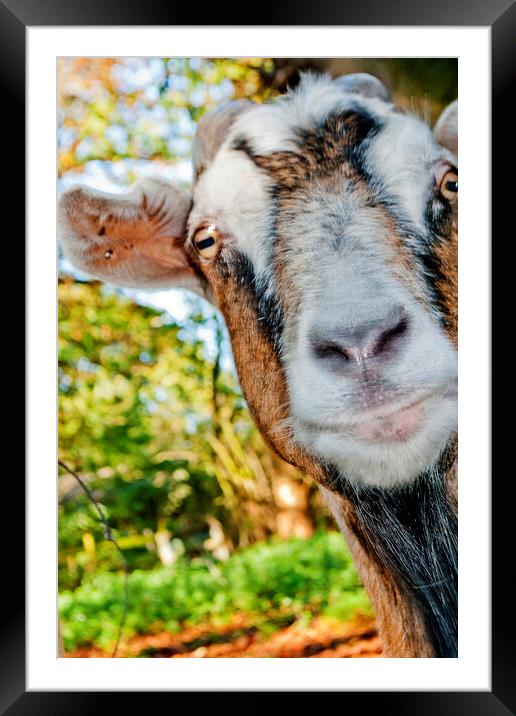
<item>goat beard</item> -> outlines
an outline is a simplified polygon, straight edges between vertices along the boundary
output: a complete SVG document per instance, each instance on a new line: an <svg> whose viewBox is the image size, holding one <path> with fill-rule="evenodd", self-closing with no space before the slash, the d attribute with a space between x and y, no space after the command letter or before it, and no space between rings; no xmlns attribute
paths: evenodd
<svg viewBox="0 0 516 716"><path fill-rule="evenodd" d="M454 501L450 494L449 475L454 468L457 456L457 440L453 438L442 453L437 463L421 474L411 484L388 489L363 486L351 481L331 467L327 468L334 490L351 503L356 518L352 527L355 535L368 554L392 574L403 593L414 602L424 621L428 637L436 657L456 657L458 653L458 524Z"/></svg>

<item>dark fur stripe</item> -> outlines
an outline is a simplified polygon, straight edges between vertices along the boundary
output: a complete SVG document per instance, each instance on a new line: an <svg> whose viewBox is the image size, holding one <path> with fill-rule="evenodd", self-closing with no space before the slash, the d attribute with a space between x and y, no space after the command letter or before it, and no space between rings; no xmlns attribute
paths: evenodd
<svg viewBox="0 0 516 716"><path fill-rule="evenodd" d="M424 270L424 278L434 306L438 311L441 323L445 329L448 328L446 317L446 298L441 287L447 286L448 282L448 277L444 272L440 261L435 251L435 246L436 242L446 240L436 237L426 248L422 245L416 252L417 258Z"/></svg>
<svg viewBox="0 0 516 716"><path fill-rule="evenodd" d="M364 151L368 143L381 129L381 124L365 111L352 108L346 111L329 115L320 126L296 131L298 149L294 151L280 151L265 155L256 154L245 137L239 136L232 143L233 150L244 152L252 162L271 175L279 189L298 189L301 183L313 177L330 175L347 164L352 170L363 178L369 178L363 162Z"/></svg>
<svg viewBox="0 0 516 716"><path fill-rule="evenodd" d="M246 256L238 251L233 251L221 264L221 275L227 280L232 280L234 276L239 276L238 280L243 290L245 289L253 304L258 317L258 324L263 335L279 351L283 329L283 314L277 299L276 292L270 291L268 286L256 276L252 264Z"/></svg>
<svg viewBox="0 0 516 716"><path fill-rule="evenodd" d="M327 117L322 125L314 129L299 130L300 151L305 155L310 155L310 163L316 174L332 173L340 168L346 162L362 178L367 179L368 175L363 162L365 148L370 141L381 130L381 123L364 110L352 107L344 112L331 114Z"/></svg>
<svg viewBox="0 0 516 716"><path fill-rule="evenodd" d="M338 491L353 503L358 521L351 526L372 559L389 568L399 579L399 585L418 606L424 618L430 639L437 657L458 657L457 519L450 507L446 491L445 476L455 455L455 444L447 449L438 466L423 474L411 485L390 490L360 487L334 474L334 485L340 484Z"/></svg>

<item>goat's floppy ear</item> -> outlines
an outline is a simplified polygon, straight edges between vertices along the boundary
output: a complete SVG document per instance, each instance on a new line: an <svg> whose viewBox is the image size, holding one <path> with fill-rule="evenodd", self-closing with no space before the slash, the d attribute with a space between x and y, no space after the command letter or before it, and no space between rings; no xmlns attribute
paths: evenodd
<svg viewBox="0 0 516 716"><path fill-rule="evenodd" d="M184 249L187 220L191 204L191 198L178 188L158 180L144 180L129 192L117 196L80 187L69 190L60 197L58 212L58 228L60 241L66 255L76 267L100 279L120 286L152 289L175 287L188 288L205 296L206 286L189 261Z"/></svg>
<svg viewBox="0 0 516 716"><path fill-rule="evenodd" d="M215 107L204 115L199 121L193 145L193 160L196 177L200 174L212 161L236 118L242 111L252 106L252 102L245 100L232 100Z"/></svg>
<svg viewBox="0 0 516 716"><path fill-rule="evenodd" d="M439 144L450 150L456 156L458 156L458 101L456 100L446 107L438 119L434 128L434 135Z"/></svg>
<svg viewBox="0 0 516 716"><path fill-rule="evenodd" d="M353 73L338 77L334 80L343 90L352 94L357 94L366 97L375 97L387 102L391 102L390 94L388 90L380 80L372 75L367 73Z"/></svg>

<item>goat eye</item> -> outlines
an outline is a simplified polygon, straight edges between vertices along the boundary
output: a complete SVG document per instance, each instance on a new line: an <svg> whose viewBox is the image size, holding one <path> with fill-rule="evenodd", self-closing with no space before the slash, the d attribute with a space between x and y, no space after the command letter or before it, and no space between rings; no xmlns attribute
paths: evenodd
<svg viewBox="0 0 516 716"><path fill-rule="evenodd" d="M442 197L444 197L447 201L452 202L456 201L458 192L458 175L456 171L452 169L450 169L444 173L440 179L439 184L439 191Z"/></svg>
<svg viewBox="0 0 516 716"><path fill-rule="evenodd" d="M211 260L217 257L221 247L221 236L219 231L213 224L199 228L194 235L192 241L193 245L197 252L203 259Z"/></svg>

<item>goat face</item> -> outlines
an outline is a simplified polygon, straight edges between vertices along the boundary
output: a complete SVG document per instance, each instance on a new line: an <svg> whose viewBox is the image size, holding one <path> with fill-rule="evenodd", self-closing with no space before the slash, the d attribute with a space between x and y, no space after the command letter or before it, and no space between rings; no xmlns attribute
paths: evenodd
<svg viewBox="0 0 516 716"><path fill-rule="evenodd" d="M144 185L122 200L76 189L64 196L61 205L61 236L65 250L76 265L109 281L126 285L184 285L214 300L226 318L244 391L259 425L287 460L295 450L284 447L288 442L356 482L383 487L411 481L436 461L456 430L456 146L456 106L448 110L433 134L425 123L394 108L380 82L368 76L349 76L337 81L307 75L297 90L267 105L232 104L204 116L194 148L196 175L192 204L175 190L156 183Z"/></svg>
<svg viewBox="0 0 516 716"><path fill-rule="evenodd" d="M425 123L396 109L382 97L350 93L345 85L320 79L306 79L299 90L274 104L245 109L233 123L211 164L198 178L190 221L190 237L209 222L220 232L220 254L199 264L215 292L227 283L220 274L229 275L255 297L260 319L279 352L286 376L290 408L287 423L298 443L351 478L380 486L413 479L436 460L456 427L456 357L453 344L456 328L454 285L456 270L455 198L456 158L438 143Z"/></svg>

